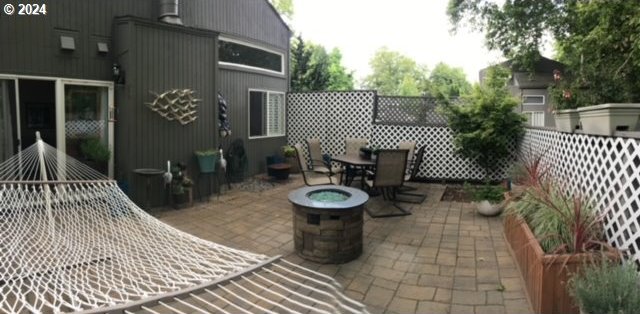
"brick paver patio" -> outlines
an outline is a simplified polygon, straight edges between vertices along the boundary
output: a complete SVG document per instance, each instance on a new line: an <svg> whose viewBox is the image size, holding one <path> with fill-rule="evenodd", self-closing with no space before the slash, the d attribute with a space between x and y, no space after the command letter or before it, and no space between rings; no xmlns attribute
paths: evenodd
<svg viewBox="0 0 640 314"><path fill-rule="evenodd" d="M161 220L182 230L211 241L237 248L272 256L281 254L288 260L336 278L345 288L348 295L366 304L371 313L531 313L521 279L503 238L501 218L487 218L476 215L471 204L440 201L445 185L429 184L412 184L429 197L423 204L401 204L413 211L411 216L372 219L365 213L363 254L355 261L338 265L323 265L303 260L294 253L292 234L292 210L287 198L289 191L304 184L298 175L288 182L261 192L233 190L226 192L219 198L213 197L209 202L199 203L190 209L162 211L159 215ZM370 199L368 206L383 206L382 196Z"/></svg>

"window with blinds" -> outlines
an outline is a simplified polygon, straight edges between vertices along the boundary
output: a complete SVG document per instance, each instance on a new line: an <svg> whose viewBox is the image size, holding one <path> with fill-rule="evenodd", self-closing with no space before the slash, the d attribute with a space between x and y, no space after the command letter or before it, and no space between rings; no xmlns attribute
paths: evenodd
<svg viewBox="0 0 640 314"><path fill-rule="evenodd" d="M522 113L526 118L527 119L527 123L532 126L541 126L539 127L545 126L545 120L544 111L526 111Z"/></svg>
<svg viewBox="0 0 640 314"><path fill-rule="evenodd" d="M285 135L285 95L281 92L277 92L261 90L249 90L249 137L253 138L283 136Z"/></svg>

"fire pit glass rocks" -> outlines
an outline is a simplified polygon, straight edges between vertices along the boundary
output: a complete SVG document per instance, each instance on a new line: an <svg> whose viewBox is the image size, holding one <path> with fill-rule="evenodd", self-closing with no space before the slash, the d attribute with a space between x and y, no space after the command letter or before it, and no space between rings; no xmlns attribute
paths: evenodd
<svg viewBox="0 0 640 314"><path fill-rule="evenodd" d="M368 195L360 190L343 186L323 185L319 186L305 187L292 191L289 195L289 200L293 205L293 221L295 250L300 257L319 263L344 263L357 258L362 252L363 214L364 205L368 199Z"/></svg>

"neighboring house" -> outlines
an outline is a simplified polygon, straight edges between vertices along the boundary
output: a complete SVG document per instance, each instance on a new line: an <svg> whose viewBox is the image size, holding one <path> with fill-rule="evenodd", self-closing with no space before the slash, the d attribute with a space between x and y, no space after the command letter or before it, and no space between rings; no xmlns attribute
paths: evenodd
<svg viewBox="0 0 640 314"><path fill-rule="evenodd" d="M80 143L88 137L97 137L114 152L109 163L109 175L131 187L130 192L138 202L144 192L144 181L131 173L136 168L166 168L167 160L188 162L190 177L197 179L197 164L192 156L195 150L228 146L231 141L238 138L243 140L249 162L248 175L264 171L265 157L276 152L286 143L285 96L289 86L289 43L291 31L267 0L209 0L205 1L149 0L57 0L23 9L33 15L0 15L0 161L35 142L35 131L40 131L44 140L81 160ZM156 97L153 93L160 94L173 89L193 89L198 100L194 122L183 125L175 121L169 121L147 107ZM232 135L222 140L218 134L218 108L216 95L219 90L227 98ZM164 204L164 193L160 182L154 184L152 205Z"/></svg>
<svg viewBox="0 0 640 314"><path fill-rule="evenodd" d="M518 110L526 116L529 125L536 126L554 127L555 123L550 108L550 101L548 93L548 88L553 82L553 70L558 70L563 71L565 66L561 63L544 57L541 57L534 67L534 73L530 73L525 70L514 69L509 61L504 62L500 65L510 67L512 71L512 77L509 83L509 89L514 96L521 100ZM482 82L487 68L480 70L480 81Z"/></svg>

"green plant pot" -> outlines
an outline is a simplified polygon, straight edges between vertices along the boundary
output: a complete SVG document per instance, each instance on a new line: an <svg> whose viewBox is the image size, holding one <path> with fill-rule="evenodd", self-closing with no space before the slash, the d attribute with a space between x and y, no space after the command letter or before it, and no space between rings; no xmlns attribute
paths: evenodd
<svg viewBox="0 0 640 314"><path fill-rule="evenodd" d="M200 173L215 173L216 171L216 166L219 158L219 154L212 154L210 155L196 155L198 162Z"/></svg>

